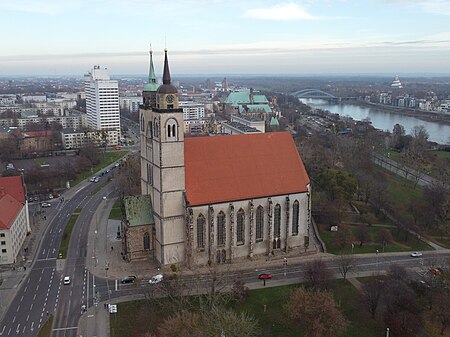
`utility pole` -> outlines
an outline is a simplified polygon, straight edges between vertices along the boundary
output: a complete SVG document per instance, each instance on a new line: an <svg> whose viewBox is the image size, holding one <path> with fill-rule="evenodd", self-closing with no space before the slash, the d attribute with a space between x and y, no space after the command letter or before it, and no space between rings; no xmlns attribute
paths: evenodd
<svg viewBox="0 0 450 337"><path fill-rule="evenodd" d="M287 274L287 258L285 257L283 261L284 267L284 275L286 278Z"/></svg>

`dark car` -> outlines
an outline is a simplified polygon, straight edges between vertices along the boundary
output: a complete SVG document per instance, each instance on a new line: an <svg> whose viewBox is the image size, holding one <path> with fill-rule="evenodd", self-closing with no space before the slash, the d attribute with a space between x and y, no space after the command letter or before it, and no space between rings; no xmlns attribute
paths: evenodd
<svg viewBox="0 0 450 337"><path fill-rule="evenodd" d="M121 281L122 284L131 283L133 283L135 281L136 277L136 276L131 275L129 276L124 277Z"/></svg>
<svg viewBox="0 0 450 337"><path fill-rule="evenodd" d="M263 280L270 279L272 278L272 274L268 273L263 273L259 274L258 278Z"/></svg>

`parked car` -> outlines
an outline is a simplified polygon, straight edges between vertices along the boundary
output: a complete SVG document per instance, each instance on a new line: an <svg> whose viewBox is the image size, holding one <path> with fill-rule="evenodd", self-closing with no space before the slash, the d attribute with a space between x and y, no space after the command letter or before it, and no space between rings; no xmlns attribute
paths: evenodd
<svg viewBox="0 0 450 337"><path fill-rule="evenodd" d="M91 177L89 181L92 182L96 181L94 180L97 179L96 176L92 176L94 177Z"/></svg>
<svg viewBox="0 0 450 337"><path fill-rule="evenodd" d="M161 274L159 274L154 276L149 280L150 285L151 284L156 284L160 283L163 279L163 275Z"/></svg>
<svg viewBox="0 0 450 337"><path fill-rule="evenodd" d="M423 254L421 252L415 251L417 252L413 252L409 255L412 257L421 257Z"/></svg>
<svg viewBox="0 0 450 337"><path fill-rule="evenodd" d="M137 276L132 275L128 275L130 276L127 276L123 278L122 277L121 283L124 284L129 283L133 283L135 281L136 277Z"/></svg>
<svg viewBox="0 0 450 337"><path fill-rule="evenodd" d="M258 278L263 280L267 279L271 279L272 278L272 274L268 273L262 273L260 274L259 274Z"/></svg>
<svg viewBox="0 0 450 337"><path fill-rule="evenodd" d="M46 202L42 202L44 203L41 203L41 207L47 208L45 207L51 207L51 204Z"/></svg>

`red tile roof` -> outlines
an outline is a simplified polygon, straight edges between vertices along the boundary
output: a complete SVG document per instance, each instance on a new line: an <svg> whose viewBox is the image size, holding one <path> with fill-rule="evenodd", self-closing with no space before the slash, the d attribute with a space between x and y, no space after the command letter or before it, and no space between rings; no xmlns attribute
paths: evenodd
<svg viewBox="0 0 450 337"><path fill-rule="evenodd" d="M9 177L0 177L0 229L9 229L17 215L23 207L23 203L25 203L25 198L24 189L22 184L22 180L21 176L13 176Z"/></svg>
<svg viewBox="0 0 450 337"><path fill-rule="evenodd" d="M188 138L185 139L185 167L186 193L189 204L193 206L247 199L305 192L310 181L294 142L289 132L272 133Z"/></svg>

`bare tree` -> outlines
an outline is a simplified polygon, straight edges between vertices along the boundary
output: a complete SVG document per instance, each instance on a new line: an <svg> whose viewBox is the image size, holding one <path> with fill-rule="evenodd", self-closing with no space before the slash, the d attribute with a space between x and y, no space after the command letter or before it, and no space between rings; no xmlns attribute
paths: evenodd
<svg viewBox="0 0 450 337"><path fill-rule="evenodd" d="M450 299L450 293L446 290L440 290L435 298L435 302L432 309L433 317L435 321L439 322L440 326L440 334L443 335L445 331L450 324L450 305L449 307Z"/></svg>
<svg viewBox="0 0 450 337"><path fill-rule="evenodd" d="M343 278L346 279L347 274L355 267L355 258L353 255L349 254L342 254L337 257L337 259L339 270Z"/></svg>
<svg viewBox="0 0 450 337"><path fill-rule="evenodd" d="M317 259L307 262L305 268L305 272L307 281L312 287L316 288L320 288L324 289L327 288L332 275L330 271L322 260Z"/></svg>
<svg viewBox="0 0 450 337"><path fill-rule="evenodd" d="M376 278L370 278L368 281L362 284L362 296L367 307L370 313L372 318L375 318L376 311L379 305L381 296L383 292L384 284L380 279Z"/></svg>
<svg viewBox="0 0 450 337"><path fill-rule="evenodd" d="M345 332L348 326L348 322L343 315L330 292L319 290L308 291L303 288L299 288L294 291L290 297L287 309L288 314L291 320L298 324L302 324L308 336L313 337L333 337L338 336Z"/></svg>

